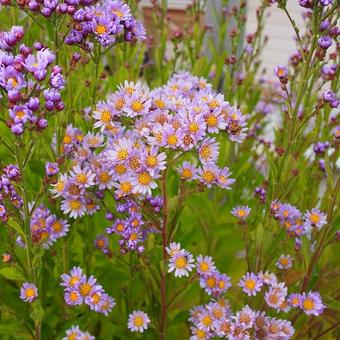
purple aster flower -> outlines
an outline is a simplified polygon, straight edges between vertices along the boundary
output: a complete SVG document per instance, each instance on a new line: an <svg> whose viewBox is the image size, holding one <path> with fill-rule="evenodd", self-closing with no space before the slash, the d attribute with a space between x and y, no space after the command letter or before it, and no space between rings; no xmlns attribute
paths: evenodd
<svg viewBox="0 0 340 340"><path fill-rule="evenodd" d="M255 313L247 304L241 311L236 312L235 318L235 322L240 325L244 328L246 329L248 328L252 328L253 324L254 323L256 314Z"/></svg>
<svg viewBox="0 0 340 340"><path fill-rule="evenodd" d="M327 49L332 45L333 41L331 37L329 36L323 36L318 39L318 43L321 48L326 50Z"/></svg>
<svg viewBox="0 0 340 340"><path fill-rule="evenodd" d="M29 121L31 117L32 113L25 105L22 105L18 106L14 106L14 108L9 110L10 117L12 118L15 123L25 123Z"/></svg>
<svg viewBox="0 0 340 340"><path fill-rule="evenodd" d="M248 216L251 210L248 206L237 206L232 209L231 214L235 216L237 218L241 220L245 220Z"/></svg>
<svg viewBox="0 0 340 340"><path fill-rule="evenodd" d="M265 300L268 305L273 308L278 309L279 309L283 302L284 302L287 295L287 289L284 285L284 283L274 283L265 294Z"/></svg>
<svg viewBox="0 0 340 340"><path fill-rule="evenodd" d="M73 306L77 305L81 305L83 301L82 297L78 290L71 288L67 290L66 290L64 294L64 299L66 304Z"/></svg>
<svg viewBox="0 0 340 340"><path fill-rule="evenodd" d="M204 164L213 163L217 160L218 155L219 145L214 137L210 137L212 138L207 138L202 141L197 150L200 161Z"/></svg>
<svg viewBox="0 0 340 340"><path fill-rule="evenodd" d="M320 23L319 27L319 31L322 32L326 30L330 27L330 23L328 19L326 19Z"/></svg>
<svg viewBox="0 0 340 340"><path fill-rule="evenodd" d="M327 6L333 4L333 0L320 0L320 4L323 6Z"/></svg>
<svg viewBox="0 0 340 340"><path fill-rule="evenodd" d="M20 298L25 302L27 302L32 303L38 296L38 290L36 286L32 283L26 282L22 285L20 293Z"/></svg>
<svg viewBox="0 0 340 340"><path fill-rule="evenodd" d="M170 258L169 263L169 268L168 273L175 271L175 277L189 276L189 272L195 267L194 260L194 259L191 253L183 249L177 252Z"/></svg>
<svg viewBox="0 0 340 340"><path fill-rule="evenodd" d="M284 66L280 65L280 66L275 67L274 71L274 75L277 76L280 80L282 79L286 79L288 75L288 70L286 66Z"/></svg>
<svg viewBox="0 0 340 340"><path fill-rule="evenodd" d="M107 294L105 293L101 295L101 300L98 312L99 312L105 315L106 317L111 312L115 305L116 304L114 299L110 296Z"/></svg>
<svg viewBox="0 0 340 340"><path fill-rule="evenodd" d="M323 98L326 102L330 102L334 100L335 99L335 95L333 91L332 90L328 90L323 93Z"/></svg>
<svg viewBox="0 0 340 340"><path fill-rule="evenodd" d="M10 164L3 168L3 171L10 180L14 180L20 177L20 172L19 168L16 165Z"/></svg>
<svg viewBox="0 0 340 340"><path fill-rule="evenodd" d="M184 180L192 180L196 179L197 168L194 165L187 161L185 161L176 169L180 175L180 177Z"/></svg>
<svg viewBox="0 0 340 340"><path fill-rule="evenodd" d="M47 162L45 165L45 167L46 175L50 177L56 175L58 173L59 169L58 164L56 163Z"/></svg>
<svg viewBox="0 0 340 340"><path fill-rule="evenodd" d="M276 264L279 269L290 269L292 266L292 257L289 255L281 255L277 261Z"/></svg>
<svg viewBox="0 0 340 340"><path fill-rule="evenodd" d="M305 222L306 227L310 226L315 227L319 230L321 229L323 225L327 224L327 218L326 214L320 211L319 209L313 208L311 211L307 210L304 216Z"/></svg>
<svg viewBox="0 0 340 340"><path fill-rule="evenodd" d="M211 164L204 164L203 167L198 169L198 178L202 184L203 182L209 189L212 185L216 185L219 174L220 169L214 164L210 163Z"/></svg>
<svg viewBox="0 0 340 340"><path fill-rule="evenodd" d="M216 270L216 267L212 258L213 257L206 256L204 257L201 255L197 257L196 262L196 266L197 272L201 275L205 275Z"/></svg>
<svg viewBox="0 0 340 340"><path fill-rule="evenodd" d="M242 287L244 293L245 293L249 296L255 296L261 289L263 284L261 280L259 280L258 276L253 273L252 273L247 272L240 281L238 285L238 286Z"/></svg>
<svg viewBox="0 0 340 340"><path fill-rule="evenodd" d="M144 312L142 311L134 311L129 315L128 322L128 329L132 332L138 332L142 333L147 329L150 322L149 316Z"/></svg>
<svg viewBox="0 0 340 340"><path fill-rule="evenodd" d="M90 299L92 294L96 293L103 292L103 290L101 286L97 284L97 281L95 277L91 275L88 279L84 276L82 277L78 287L78 290L82 298L86 304L90 304Z"/></svg>
<svg viewBox="0 0 340 340"><path fill-rule="evenodd" d="M297 293L293 293L288 296L287 301L290 306L294 308L300 307L302 300L302 295Z"/></svg>
<svg viewBox="0 0 340 340"><path fill-rule="evenodd" d="M317 316L323 313L324 308L327 306L323 305L321 297L319 293L317 292L311 292L311 291L308 293L303 293L301 297L301 299L300 308L308 315L313 315Z"/></svg>
<svg viewBox="0 0 340 340"><path fill-rule="evenodd" d="M72 289L76 290L80 284L80 283L85 277L81 268L79 267L73 267L70 272L70 274L63 274L62 273L61 278L63 282L60 284L66 288L64 289Z"/></svg>
<svg viewBox="0 0 340 340"><path fill-rule="evenodd" d="M98 249L103 250L108 248L109 242L108 238L103 235L98 235L95 240L94 243L95 247Z"/></svg>

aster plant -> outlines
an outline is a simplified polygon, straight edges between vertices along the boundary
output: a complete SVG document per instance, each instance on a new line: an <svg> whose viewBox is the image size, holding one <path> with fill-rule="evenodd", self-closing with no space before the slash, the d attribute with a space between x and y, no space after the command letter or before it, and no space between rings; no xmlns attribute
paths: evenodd
<svg viewBox="0 0 340 340"><path fill-rule="evenodd" d="M261 1L256 11L256 28L250 33L246 24L249 2L241 1L237 6L222 0L220 9L211 1L193 1L187 10L185 22L180 29L173 30L175 21L165 1L153 1L151 13L134 1L108 0L0 0L0 249L2 256L0 267L0 337L4 339L176 339L323 339L339 337L338 256L340 210L338 93L339 75L339 12L335 1L295 1L303 11L304 26L298 27L284 0ZM263 31L270 11L281 11L295 36L296 51L272 70L265 68L261 54L268 40ZM216 25L208 26L203 15L209 11ZM148 17L145 31L142 16Z"/></svg>

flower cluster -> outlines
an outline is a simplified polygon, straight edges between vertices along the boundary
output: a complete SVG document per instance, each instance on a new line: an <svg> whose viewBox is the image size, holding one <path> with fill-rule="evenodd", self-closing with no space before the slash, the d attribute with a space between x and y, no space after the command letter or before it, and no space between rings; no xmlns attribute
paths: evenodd
<svg viewBox="0 0 340 340"><path fill-rule="evenodd" d="M98 41L100 45L106 47L122 40L129 41L144 40L146 37L146 33L143 25L132 16L130 9L128 5L119 0L103 0L91 6L78 9L73 13L72 18L74 22L74 27L65 38L65 42L68 44L76 44L85 49L91 48L94 40Z"/></svg>
<svg viewBox="0 0 340 340"><path fill-rule="evenodd" d="M13 185L14 182L18 182L21 176L20 172L17 166L12 164L9 164L2 169L2 173L0 177L0 220L4 223L8 222L9 217L9 213L8 208L13 207L20 210L23 204L22 198L18 194Z"/></svg>
<svg viewBox="0 0 340 340"><path fill-rule="evenodd" d="M230 107L223 97L213 92L210 85L204 79L195 77L187 73L181 73L172 77L165 86L150 91L143 83L126 82L119 86L117 91L108 96L107 100L98 103L93 111L94 125L100 132L83 135L79 129L69 125L61 142L60 149L61 155L71 159L73 167L68 173L61 174L51 190L55 197L62 197L61 208L64 213L74 218L81 217L86 214L91 215L98 211L105 196L105 190L114 190L114 198L117 202L116 209L120 216L114 219L112 226L106 229L107 233L118 233L121 237L119 242L123 253L129 250L144 251L142 244L149 232L155 232L159 221L159 217L154 225L145 224L140 206L153 215L160 212L163 202L158 196L151 196L157 187L162 173L166 168L169 155L173 159L191 152L201 164L197 169L191 162L186 161L177 168L182 179L191 180L197 179L208 187L216 185L227 189L234 182L227 167L221 168L217 167L219 143L211 134L222 132L227 133L231 141L242 142L246 135L245 118L236 108Z"/></svg>
<svg viewBox="0 0 340 340"><path fill-rule="evenodd" d="M61 339L64 340L93 340L96 338L93 336L88 332L84 332L76 325L77 326L72 325L70 329L66 330L66 336Z"/></svg>
<svg viewBox="0 0 340 340"><path fill-rule="evenodd" d="M66 236L69 230L70 226L67 221L62 219L58 219L56 215L52 214L48 208L42 205L35 209L32 213L30 221L30 227L32 238L32 242L38 244L42 245L44 248L48 248L60 238Z"/></svg>
<svg viewBox="0 0 340 340"><path fill-rule="evenodd" d="M78 8L82 7L89 6L98 0L57 0L59 1L51 0L40 1L38 0L27 0L29 1L20 2L20 6L22 9L31 11L33 15L39 13L47 18L54 14L67 14L72 16L77 10ZM9 6L13 5L12 0L1 0L1 5Z"/></svg>
<svg viewBox="0 0 340 340"><path fill-rule="evenodd" d="M243 290L243 292L249 296L255 296L265 287L269 289L264 294L264 300L269 307L273 308L278 312L288 312L292 308L299 308L308 315L312 314L316 316L322 314L325 307L323 304L319 293L315 292L303 293L302 294L294 293L288 295L288 288L286 287L284 282L279 282L275 274L266 272L261 272L257 274L251 273L246 273L240 281L239 285Z"/></svg>
<svg viewBox="0 0 340 340"><path fill-rule="evenodd" d="M200 286L204 289L207 294L217 297L226 292L231 286L230 277L218 271L211 257L199 255L195 261L192 254L186 250L181 248L179 243L172 242L166 250L169 256L169 268L168 272L174 272L175 277L189 276L189 272L195 267L198 275Z"/></svg>
<svg viewBox="0 0 340 340"><path fill-rule="evenodd" d="M299 239L302 235L306 235L309 238L311 238L313 229L319 230L327 223L326 214L315 208L306 211L303 216L299 209L292 205L287 203L282 203L278 200L274 200L271 204L271 212L273 215L285 229L291 237L295 237L297 242L300 243Z"/></svg>
<svg viewBox="0 0 340 340"><path fill-rule="evenodd" d="M83 272L83 270L79 267L73 267L69 274L61 274L62 283L61 284L64 288L64 298L66 303L71 306L80 305L84 303L90 307L90 309L96 312L101 313L107 316L112 310L115 305L114 299L107 294L104 290L101 285L98 284L96 278L93 276L87 277Z"/></svg>
<svg viewBox="0 0 340 340"><path fill-rule="evenodd" d="M147 329L150 322L149 316L144 312L142 311L134 311L129 315L128 322L128 330L129 328L131 332L137 332L142 333Z"/></svg>
<svg viewBox="0 0 340 340"><path fill-rule="evenodd" d="M49 49L45 48L39 43L35 44L36 54L31 47L20 45L18 54L13 54L8 47L12 47L23 37L23 27L13 27L11 32L0 32L0 88L6 95L5 99L9 101L9 117L7 124L15 135L21 135L27 126L32 130L42 130L48 125L47 116L53 113L64 109L64 104L61 98L60 90L64 88L65 83L60 66L52 66L55 56ZM17 38L13 40L7 36Z"/></svg>
<svg viewBox="0 0 340 340"><path fill-rule="evenodd" d="M291 339L295 331L290 321L270 317L263 311L259 311L252 309L247 305L240 310L233 313L230 308L228 300L222 298L217 300L212 300L205 305L196 306L190 310L190 316L189 320L192 324L191 331L192 333L191 340L208 339L215 337L233 339L279 339L286 340Z"/></svg>
<svg viewBox="0 0 340 340"><path fill-rule="evenodd" d="M115 197L117 202L116 207L117 214L115 218L111 212L106 213L106 217L109 221L113 221L112 225L105 230L109 235L114 233L120 236L119 245L121 254L124 254L129 251L135 250L139 253L143 253L144 249L143 243L151 232L159 232L155 225L151 222L143 218L142 209L134 200ZM161 210L163 203L162 199L158 196L154 197L150 196L146 196L146 198L140 203L144 209L146 209L151 213L157 215Z"/></svg>
<svg viewBox="0 0 340 340"><path fill-rule="evenodd" d="M36 286L32 283L26 282L22 285L20 293L20 298L25 302L27 302L32 303L38 296L38 290Z"/></svg>

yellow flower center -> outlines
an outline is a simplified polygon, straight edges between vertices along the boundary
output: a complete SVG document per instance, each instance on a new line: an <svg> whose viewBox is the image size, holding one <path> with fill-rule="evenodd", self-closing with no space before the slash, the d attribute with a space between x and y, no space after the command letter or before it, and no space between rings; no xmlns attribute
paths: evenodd
<svg viewBox="0 0 340 340"><path fill-rule="evenodd" d="M153 156L148 156L146 159L146 164L150 167L155 167L157 164L157 158Z"/></svg>
<svg viewBox="0 0 340 340"><path fill-rule="evenodd" d="M81 295L84 296L90 295L89 294L91 290L91 286L87 283L85 283L81 285L79 290Z"/></svg>
<svg viewBox="0 0 340 340"><path fill-rule="evenodd" d="M81 173L77 175L76 178L78 182L82 184L86 184L87 180L87 178L86 174L82 173Z"/></svg>
<svg viewBox="0 0 340 340"><path fill-rule="evenodd" d="M217 125L217 120L216 116L212 115L210 115L206 118L206 122L209 127L213 127Z"/></svg>
<svg viewBox="0 0 340 340"><path fill-rule="evenodd" d="M74 276L72 277L71 277L70 281L70 285L73 286L77 284L79 282L80 278L78 276Z"/></svg>
<svg viewBox="0 0 340 340"><path fill-rule="evenodd" d="M101 113L101 117L100 120L104 123L109 123L111 120L111 113L108 111L106 110Z"/></svg>
<svg viewBox="0 0 340 340"><path fill-rule="evenodd" d="M115 10L112 10L113 15L114 14L119 18L121 18L123 15L123 13L117 9L113 9Z"/></svg>
<svg viewBox="0 0 340 340"><path fill-rule="evenodd" d="M208 327L212 324L212 320L210 316L208 315L207 315L203 317L202 320L202 324L207 327Z"/></svg>
<svg viewBox="0 0 340 340"><path fill-rule="evenodd" d="M183 169L182 172L182 177L188 179L192 178L192 174L193 175L191 170L187 168L185 169Z"/></svg>
<svg viewBox="0 0 340 340"><path fill-rule="evenodd" d="M120 160L125 160L128 156L128 150L126 149L121 149L117 154L117 158Z"/></svg>
<svg viewBox="0 0 340 340"><path fill-rule="evenodd" d="M206 262L202 262L200 265L200 269L203 273L204 272L208 271L209 267L208 263Z"/></svg>
<svg viewBox="0 0 340 340"><path fill-rule="evenodd" d="M238 216L240 217L244 217L246 213L245 210L241 209L239 209L237 213Z"/></svg>
<svg viewBox="0 0 340 340"><path fill-rule="evenodd" d="M208 103L208 106L212 109L216 108L217 106L218 108L218 102L216 100L212 100L212 101Z"/></svg>
<svg viewBox="0 0 340 340"><path fill-rule="evenodd" d="M63 143L68 144L69 144L73 141L72 140L71 136L70 136L66 134L63 139Z"/></svg>
<svg viewBox="0 0 340 340"><path fill-rule="evenodd" d="M135 101L133 102L132 102L131 106L132 110L136 112L140 112L144 107L142 103L139 101Z"/></svg>
<svg viewBox="0 0 340 340"><path fill-rule="evenodd" d="M142 316L135 316L134 320L134 324L136 327L140 327L143 326L144 322L144 320Z"/></svg>
<svg viewBox="0 0 340 340"><path fill-rule="evenodd" d="M165 105L165 103L161 100L157 99L159 100L155 100L154 102L155 106L159 108L160 109L164 109Z"/></svg>
<svg viewBox="0 0 340 340"><path fill-rule="evenodd" d="M203 175L203 179L207 182L211 182L215 180L215 175L212 171L208 170L204 171Z"/></svg>
<svg viewBox="0 0 340 340"><path fill-rule="evenodd" d="M25 116L25 112L21 110L17 111L16 111L15 115L17 116L15 117L22 118Z"/></svg>
<svg viewBox="0 0 340 340"><path fill-rule="evenodd" d="M318 214L314 213L313 212L310 216L310 219L313 224L315 224L319 222L320 220L320 218Z"/></svg>
<svg viewBox="0 0 340 340"><path fill-rule="evenodd" d="M284 266L288 266L289 262L287 258L282 258L279 260L282 265Z"/></svg>
<svg viewBox="0 0 340 340"><path fill-rule="evenodd" d="M55 187L59 192L64 190L65 184L62 180L59 180L55 186Z"/></svg>
<svg viewBox="0 0 340 340"><path fill-rule="evenodd" d="M254 280L250 279L249 279L245 281L245 285L247 289L252 290L255 288L256 284L256 282Z"/></svg>
<svg viewBox="0 0 340 340"><path fill-rule="evenodd" d="M314 301L311 299L308 299L304 300L303 304L304 308L308 311L314 308Z"/></svg>
<svg viewBox="0 0 340 340"><path fill-rule="evenodd" d="M52 227L55 232L59 232L62 231L62 226L60 222L59 221L55 221L52 226Z"/></svg>
<svg viewBox="0 0 340 340"><path fill-rule="evenodd" d="M102 248L105 246L105 241L102 239L98 239L96 243L97 243L97 247Z"/></svg>
<svg viewBox="0 0 340 340"><path fill-rule="evenodd" d="M117 164L115 167L115 172L120 175L124 174L127 171L125 166L122 164Z"/></svg>
<svg viewBox="0 0 340 340"><path fill-rule="evenodd" d="M192 133L197 133L199 130L199 125L196 123L191 123L189 126L189 131Z"/></svg>
<svg viewBox="0 0 340 340"><path fill-rule="evenodd" d="M99 295L96 293L94 293L91 297L93 301L92 301L94 304L98 304L99 303L101 298L100 295Z"/></svg>
<svg viewBox="0 0 340 340"><path fill-rule="evenodd" d="M125 103L124 98L118 98L115 103L115 105L114 103L115 109L120 110L122 109Z"/></svg>
<svg viewBox="0 0 340 340"><path fill-rule="evenodd" d="M100 182L104 183L108 183L109 182L111 178L109 174L107 173L109 172L102 172L99 176L99 178Z"/></svg>
<svg viewBox="0 0 340 340"><path fill-rule="evenodd" d="M16 86L17 88L18 83L16 79L13 77L9 78L8 81L13 85L11 86L15 88Z"/></svg>
<svg viewBox="0 0 340 340"><path fill-rule="evenodd" d="M116 226L116 231L119 232L120 232L124 229L124 225L120 223L119 222Z"/></svg>
<svg viewBox="0 0 340 340"><path fill-rule="evenodd" d="M25 293L27 298L30 298L35 296L35 290L32 288L28 288Z"/></svg>
<svg viewBox="0 0 340 340"><path fill-rule="evenodd" d="M178 137L175 135L169 135L167 139L167 143L170 145L176 145L178 140Z"/></svg>
<svg viewBox="0 0 340 340"><path fill-rule="evenodd" d="M122 182L120 185L121 192L122 190L124 193L128 193L131 192L132 186L130 182Z"/></svg>
<svg viewBox="0 0 340 340"><path fill-rule="evenodd" d="M148 185L152 180L152 178L148 172L141 172L138 176L138 182L143 185Z"/></svg>
<svg viewBox="0 0 340 340"><path fill-rule="evenodd" d="M133 241L137 240L138 236L136 233L132 233L129 238L129 239Z"/></svg>
<svg viewBox="0 0 340 340"><path fill-rule="evenodd" d="M187 263L186 259L182 256L181 256L177 258L175 262L176 269L177 268L182 269L186 267Z"/></svg>
<svg viewBox="0 0 340 340"><path fill-rule="evenodd" d="M278 302L278 296L274 294L271 294L269 297L269 302L272 304L277 304Z"/></svg>
<svg viewBox="0 0 340 340"><path fill-rule="evenodd" d="M212 154L212 150L210 146L208 145L206 145L201 148L199 152L201 157L204 159L210 158Z"/></svg>
<svg viewBox="0 0 340 340"><path fill-rule="evenodd" d="M215 287L216 283L216 279L213 277L209 277L207 280L207 286L211 288Z"/></svg>
<svg viewBox="0 0 340 340"><path fill-rule="evenodd" d="M299 299L296 297L294 297L291 301L291 302L293 306L298 306L299 304Z"/></svg>
<svg viewBox="0 0 340 340"><path fill-rule="evenodd" d="M107 32L107 29L105 25L97 25L95 29L96 32L100 35L101 35Z"/></svg>
<svg viewBox="0 0 340 340"><path fill-rule="evenodd" d="M81 207L81 202L78 200L71 200L70 202L70 206L72 210L79 210Z"/></svg>
<svg viewBox="0 0 340 340"><path fill-rule="evenodd" d="M76 291L72 291L69 296L70 300L73 302L74 302L78 299L78 295Z"/></svg>

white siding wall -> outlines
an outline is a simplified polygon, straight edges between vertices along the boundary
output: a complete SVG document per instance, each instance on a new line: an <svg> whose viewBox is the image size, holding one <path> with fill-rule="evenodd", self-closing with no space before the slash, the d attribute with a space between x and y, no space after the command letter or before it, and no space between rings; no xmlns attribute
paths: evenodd
<svg viewBox="0 0 340 340"><path fill-rule="evenodd" d="M168 7L173 9L177 9L184 10L188 7L188 5L192 4L192 0L168 0ZM152 5L150 0L141 0L140 3L141 6L151 7Z"/></svg>
<svg viewBox="0 0 340 340"><path fill-rule="evenodd" d="M267 68L267 77L272 77L273 71L276 65L281 64L286 65L289 57L296 49L296 45L294 39L295 33L285 13L275 5L273 5L267 10L270 15L266 18L265 33L270 38L262 54L263 64L261 66ZM260 0L248 0L248 15L246 31L249 33L254 32L256 28L256 8L260 5ZM303 33L303 23L302 14L304 9L298 5L298 0L288 0L287 5L289 12L302 32L299 34Z"/></svg>

